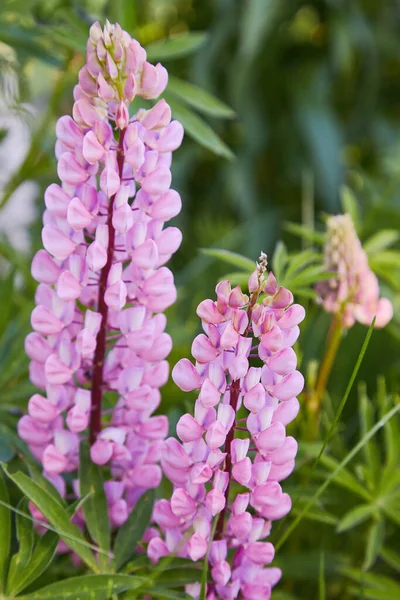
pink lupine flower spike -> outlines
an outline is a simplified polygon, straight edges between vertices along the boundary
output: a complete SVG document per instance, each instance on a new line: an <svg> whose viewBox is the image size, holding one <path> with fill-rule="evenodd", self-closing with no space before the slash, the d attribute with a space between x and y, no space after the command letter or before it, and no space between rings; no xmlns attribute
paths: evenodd
<svg viewBox="0 0 400 600"><path fill-rule="evenodd" d="M266 274L267 259L263 253L256 269L249 279L249 296L243 293L239 286L233 289L228 281L219 282L216 289L217 299L202 301L197 310L204 332L197 336L192 345L192 354L196 361L194 365L187 359L179 361L172 373L175 383L184 391L199 390L193 416L187 413L177 423L177 433L181 443L174 438L167 438L162 458L163 470L175 486L171 499L157 501L153 517L161 532L150 540L147 552L153 562L171 553L196 561L204 558L211 540L209 559L213 583L208 585L207 600L231 600L240 597L246 600L267 600L281 575L279 568L267 567L274 558L274 546L267 540L272 522L287 514L291 507L290 497L281 490L280 482L292 473L297 449L296 439L286 435L286 426L298 415L299 403L296 397L303 389L303 376L296 370L297 360L292 347L299 335L299 325L305 314L303 307L293 303L293 297L289 290L278 286L272 273ZM187 592L196 598L200 596L200 583L187 586ZM260 366L250 366L249 359L252 349L257 351ZM217 521L214 539L210 540L213 519ZM228 564L227 553L233 549L233 560ZM246 417L237 417L243 406Z"/></svg>
<svg viewBox="0 0 400 600"><path fill-rule="evenodd" d="M167 381L169 370L166 359L172 347L171 337L165 332L166 320L162 312L176 300L173 275L165 264L181 244L181 232L175 227L165 227L165 222L179 213L181 206L179 194L170 188L172 152L181 144L184 128L176 121L171 121L171 109L163 98L148 110L141 109L131 117L128 107L134 98L156 99L167 85L167 72L161 64L154 66L147 62L145 49L118 26L107 22L103 30L97 22L91 28L87 48L86 64L79 73L79 82L74 91L73 118L64 115L57 123L56 154L61 185L53 184L46 190L42 237L44 247L33 257L32 274L39 283L31 319L33 331L26 339L26 351L30 358L30 379L41 390L29 400L28 415L22 417L18 427L21 438L27 442L34 456L42 462L45 476L65 495L66 485L62 473L77 473L80 440L89 439L91 446L91 459L99 465L108 465L109 480L105 486L112 526L121 526L136 501L145 490L157 487L161 479L160 452L169 427L165 415L151 416L160 403L160 387ZM108 411L102 411L107 394ZM79 495L77 481L73 490Z"/></svg>

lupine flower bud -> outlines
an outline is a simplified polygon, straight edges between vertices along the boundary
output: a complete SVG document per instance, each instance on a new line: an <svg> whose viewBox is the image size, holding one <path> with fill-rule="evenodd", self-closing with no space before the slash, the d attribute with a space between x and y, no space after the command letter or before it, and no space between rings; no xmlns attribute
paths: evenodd
<svg viewBox="0 0 400 600"><path fill-rule="evenodd" d="M297 358L291 346L298 337L298 325L305 316L304 308L292 303L292 294L283 288L279 288L273 275L265 276L267 258L263 253L249 281L250 298L237 287L232 290L229 281L222 282L216 287L217 300L203 300L198 308L204 332L195 338L192 347L195 364L184 358L174 367L172 375L175 382L183 391L199 390L193 415L183 415L177 424L177 434L182 443L173 438L167 439L162 457L164 472L174 485L171 501L161 500L156 505L153 516L162 533L148 545L148 554L153 563L166 554L169 536L173 535L175 540L173 551L194 561L204 558L209 543L212 519L217 518L216 534L211 543L209 557L212 581L207 587L207 600L228 599L261 600L268 599L281 574L278 568L264 568L274 559L274 547L264 539L270 534L271 521L281 518L290 511L291 501L279 483L293 471L297 442L286 434L286 425L296 417L299 407L296 396L302 391L304 379L296 369ZM237 426L237 413L244 405L246 429ZM198 599L201 588L191 584L186 591ZM232 570L226 559L228 550L233 551ZM235 483L247 489L245 493L236 494ZM266 294L261 304L256 303L261 293Z"/></svg>
<svg viewBox="0 0 400 600"><path fill-rule="evenodd" d="M344 328L351 328L356 321L369 326L376 315L375 327L385 327L393 315L393 308L391 303L388 299L379 297L380 290L377 278L368 265L368 259L355 230L350 214L330 216L327 221L327 234L324 252L324 260L326 270L335 274L334 278L318 283L317 290L322 304L326 311L340 316Z"/></svg>
<svg viewBox="0 0 400 600"><path fill-rule="evenodd" d="M164 415L150 416L160 403L159 389L168 378L167 357L173 345L170 336L165 333L166 320L160 313L174 302L176 295L172 273L164 265L181 244L181 233L175 228L164 229L164 222L179 213L181 202L178 193L169 189L171 153L181 144L183 127L171 119L171 110L164 100L130 117L129 104L135 97L156 98L167 85L167 71L160 65L154 66L147 62L145 50L117 25L107 23L103 30L97 22L90 29L86 64L80 72L74 95L73 117L62 116L56 125L58 169L61 185L53 184L46 190L42 237L44 247L32 260L32 275L39 282L31 322L34 331L27 336L25 345L30 361L30 380L42 391L33 395L28 404L29 415L23 416L18 425L19 436L28 443L35 457L42 461L45 475L51 481L62 480L59 474L77 471L80 440L89 439L91 460L100 465L107 464L111 479L104 483L112 526L119 526L126 520L136 501L145 490L158 485L161 478L160 460L161 446L168 430L168 421ZM103 420L102 398L105 391L117 398L110 416ZM165 549L153 541L153 557L165 555ZM192 439L192 424L183 422L180 429ZM189 506L195 502L188 496Z"/></svg>

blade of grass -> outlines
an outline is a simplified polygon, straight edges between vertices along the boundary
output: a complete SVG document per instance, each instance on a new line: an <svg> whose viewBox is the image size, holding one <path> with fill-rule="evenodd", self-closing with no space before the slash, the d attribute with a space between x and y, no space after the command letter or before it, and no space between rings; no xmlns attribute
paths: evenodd
<svg viewBox="0 0 400 600"><path fill-rule="evenodd" d="M335 415L334 419L320 450L309 473L306 481L293 503L292 509L294 509L302 497L305 489L307 489L310 478L318 465L331 438L338 423L356 378L364 357L370 341L376 318L375 316L368 330L368 331L362 346L348 384L342 399ZM275 532L278 534L282 526L282 521Z"/></svg>
<svg viewBox="0 0 400 600"><path fill-rule="evenodd" d="M342 469L349 463L377 432L381 428L400 410L400 404L398 404L376 423L363 437L360 441L348 454L338 466L327 478L324 482L318 489L310 500L305 506L298 516L286 530L283 535L275 545L276 552L278 551L315 503Z"/></svg>
<svg viewBox="0 0 400 600"><path fill-rule="evenodd" d="M325 559L323 551L320 552L319 579L319 600L325 600L326 596L325 589L325 576L324 578L325 570Z"/></svg>
<svg viewBox="0 0 400 600"><path fill-rule="evenodd" d="M334 420L327 434L320 451L311 470L310 476L317 466L335 430L347 401L361 365L363 360L371 338L375 323L377 317L374 317L368 330L358 357L348 384L335 416Z"/></svg>

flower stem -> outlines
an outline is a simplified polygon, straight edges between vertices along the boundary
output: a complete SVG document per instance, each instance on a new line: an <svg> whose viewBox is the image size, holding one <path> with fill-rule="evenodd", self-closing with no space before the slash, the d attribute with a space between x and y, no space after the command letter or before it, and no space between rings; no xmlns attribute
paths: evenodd
<svg viewBox="0 0 400 600"><path fill-rule="evenodd" d="M101 429L101 411L103 387L103 373L106 350L106 335L107 329L108 307L105 301L105 295L108 277L113 261L115 237L115 230L112 224L112 220L115 197L115 193L110 199L108 207L108 218L107 222L108 230L108 238L107 261L101 272L99 282L98 306L97 309L102 317L101 325L96 338L96 346L93 363L93 370L91 392L91 408L89 430L89 443L93 445ZM119 139L117 160L120 179L122 177L124 161L123 146L124 130L121 130Z"/></svg>
<svg viewBox="0 0 400 600"><path fill-rule="evenodd" d="M225 498L226 500L225 507L221 512L217 524L215 538L218 539L222 539L223 535L225 517L229 495L230 484L232 468L231 444L234 439L235 429L234 423L227 435L224 450L226 452L225 467L224 471L229 475L227 487L225 493ZM240 388L240 380L236 380L231 383L230 400L230 404L236 413L237 405L241 389Z"/></svg>
<svg viewBox="0 0 400 600"><path fill-rule="evenodd" d="M326 349L323 360L320 367L315 388L311 395L308 405L308 410L314 418L317 418L319 414L322 400L324 395L329 378L337 353L341 341L344 328L343 329L341 314L338 314L333 317L330 328L327 341Z"/></svg>

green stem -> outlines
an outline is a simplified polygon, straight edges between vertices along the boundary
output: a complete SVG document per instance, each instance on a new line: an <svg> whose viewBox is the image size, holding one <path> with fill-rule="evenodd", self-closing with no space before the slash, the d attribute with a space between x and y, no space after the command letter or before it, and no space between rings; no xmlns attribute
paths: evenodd
<svg viewBox="0 0 400 600"><path fill-rule="evenodd" d="M311 395L311 399L308 405L309 412L316 417L319 413L321 404L327 385L329 378L341 341L344 328L343 329L341 314L339 313L333 317L330 328L325 354L319 370L317 381L315 389Z"/></svg>

